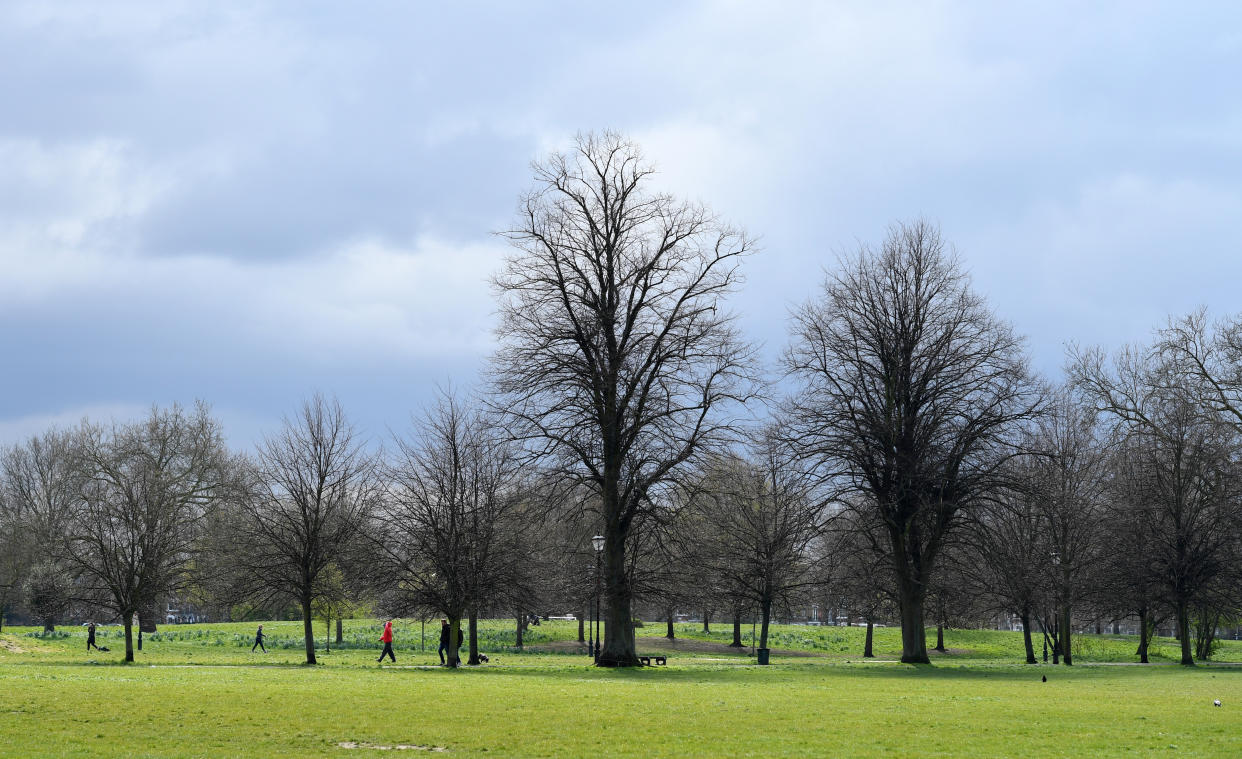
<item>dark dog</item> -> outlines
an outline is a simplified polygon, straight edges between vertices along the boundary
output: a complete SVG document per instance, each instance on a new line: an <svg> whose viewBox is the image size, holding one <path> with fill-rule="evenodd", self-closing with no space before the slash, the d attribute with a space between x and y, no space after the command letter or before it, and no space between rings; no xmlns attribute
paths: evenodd
<svg viewBox="0 0 1242 759"><path fill-rule="evenodd" d="M489 658L484 654L479 654L479 659L481 663L487 663L489 662Z"/></svg>
<svg viewBox="0 0 1242 759"><path fill-rule="evenodd" d="M101 647L97 647L97 650L101 652L109 652L109 648L105 646L99 646Z"/></svg>

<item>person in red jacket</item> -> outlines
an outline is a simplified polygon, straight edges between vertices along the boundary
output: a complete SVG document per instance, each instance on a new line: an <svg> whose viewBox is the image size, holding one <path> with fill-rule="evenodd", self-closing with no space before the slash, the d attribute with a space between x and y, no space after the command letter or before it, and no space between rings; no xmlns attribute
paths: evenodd
<svg viewBox="0 0 1242 759"><path fill-rule="evenodd" d="M394 664L395 658L392 647L393 636L392 629L392 621L388 619L385 623L383 632L381 636L381 640L384 644L383 650L377 662L378 663L382 662L385 656L389 656Z"/></svg>

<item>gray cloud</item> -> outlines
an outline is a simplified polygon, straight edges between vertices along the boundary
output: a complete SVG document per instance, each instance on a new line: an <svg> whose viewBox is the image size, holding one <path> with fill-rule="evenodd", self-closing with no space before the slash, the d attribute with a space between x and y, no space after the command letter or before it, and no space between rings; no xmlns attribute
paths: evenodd
<svg viewBox="0 0 1242 759"><path fill-rule="evenodd" d="M0 395L0 442L42 423L201 397L214 402L239 443L248 443L311 390L335 391L373 435L402 424L440 382L470 383L490 348L491 302L485 279L506 251L497 237L529 182L528 163L581 129L618 128L635 136L658 165L663 188L703 201L763 239L736 307L747 330L774 356L784 339L786 307L810 296L823 268L895 219L924 215L939 221L999 313L1028 335L1037 367L1055 375L1066 340L1109 343L1140 338L1167 314L1205 304L1220 313L1236 310L1242 204L1242 94L1235 73L1242 61L1242 15L1233 4L1043 5L1029 10L961 4L654 3L618 10L571 3L415 5L260 4L242 9L202 2L78 4L18 3L0 8L0 97L8 104L0 123L0 351L13 358Z"/></svg>

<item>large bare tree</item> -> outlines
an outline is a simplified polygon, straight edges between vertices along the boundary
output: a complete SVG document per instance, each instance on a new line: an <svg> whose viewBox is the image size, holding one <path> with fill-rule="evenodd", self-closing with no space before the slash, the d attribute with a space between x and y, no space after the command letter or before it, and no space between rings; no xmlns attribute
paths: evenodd
<svg viewBox="0 0 1242 759"><path fill-rule="evenodd" d="M316 663L312 622L318 601L334 594L329 569L344 557L374 509L378 493L375 459L366 449L338 402L316 395L303 404L296 417L285 420L282 431L263 440L248 495L240 501L245 518L234 523L243 527L236 542L238 563L246 569L243 579L253 598L291 597L299 604L303 617L306 664Z"/></svg>
<svg viewBox="0 0 1242 759"><path fill-rule="evenodd" d="M145 420L130 424L105 427L87 424L82 427L82 458L85 474L67 531L68 551L64 553L89 590L94 590L123 621L126 641L125 662L134 661L132 622L135 614L153 605L164 594L176 594L186 581L194 543L204 515L230 488L228 458L218 423L211 417L206 406L200 403L190 412L176 405L168 409L153 409Z"/></svg>
<svg viewBox="0 0 1242 759"><path fill-rule="evenodd" d="M784 364L803 384L791 403L789 435L822 463L824 475L846 491L859 491L884 524L898 587L903 641L902 661L927 663L923 601L946 535L956 526L963 510L979 503L994 484L1022 421L1037 411L1038 399L1029 378L1022 342L971 288L967 276L933 224L921 221L893 226L879 249L864 246L827 276L821 296L795 311L793 340Z"/></svg>
<svg viewBox="0 0 1242 759"><path fill-rule="evenodd" d="M536 188L522 200L519 222L507 235L518 250L494 282L500 297L499 346L492 365L497 407L507 414L512 431L559 474L584 482L598 496L603 517L606 630L601 666L637 666L626 558L630 530L655 493L685 464L726 437L731 424L726 408L753 395L753 350L740 339L722 300L739 284L739 265L752 246L743 233L719 223L706 209L651 190L652 171L635 145L611 133L579 137L571 151L555 154L535 166Z"/></svg>

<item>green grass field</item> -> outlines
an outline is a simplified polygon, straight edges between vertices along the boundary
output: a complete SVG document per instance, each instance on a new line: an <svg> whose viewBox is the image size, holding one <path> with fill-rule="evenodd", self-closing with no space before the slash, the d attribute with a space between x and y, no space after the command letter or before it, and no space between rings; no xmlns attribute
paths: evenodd
<svg viewBox="0 0 1242 759"><path fill-rule="evenodd" d="M1224 641L1217 655L1221 664L1195 667L1115 665L1134 660L1132 638L1081 635L1075 668L1022 665L1020 634L985 631L948 631L946 653L928 668L897 664L898 631L877 629L877 662L861 662L862 629L778 626L773 630L774 666L758 667L748 655L726 648L729 629L679 625L675 643L659 639L663 625L640 629L640 651L670 653L669 667L627 671L594 670L573 643L577 625L545 622L526 636L530 652L514 653L511 622L485 622L480 636L491 663L450 672L436 666L435 623L428 624L427 650L420 650L419 623L397 622L397 665L377 665L379 625L373 621L349 621L343 645L320 655L321 667L304 667L300 623L265 623L270 653L250 653L254 624L168 626L146 638L136 665L121 665L123 642L115 628L103 628L99 642L112 652L86 655L84 630L74 628L46 636L29 628L8 628L0 638L0 756L358 756L404 747L414 753L439 748L453 754L507 756L1221 756L1242 756L1242 668L1224 663L1242 660L1242 643ZM1153 661L1167 663L1176 655L1174 641L1158 640Z"/></svg>

